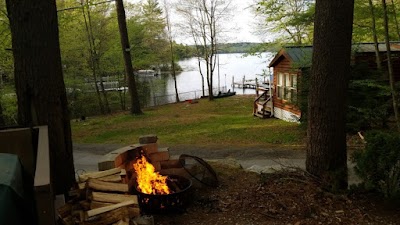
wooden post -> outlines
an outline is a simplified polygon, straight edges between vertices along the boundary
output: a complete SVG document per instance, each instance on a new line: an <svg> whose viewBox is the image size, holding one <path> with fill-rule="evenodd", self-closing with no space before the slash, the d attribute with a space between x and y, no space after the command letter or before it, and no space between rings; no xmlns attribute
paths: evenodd
<svg viewBox="0 0 400 225"><path fill-rule="evenodd" d="M258 84L258 79L257 78L255 79L255 83L256 87L255 85L256 92L256 96L259 97Z"/></svg>
<svg viewBox="0 0 400 225"><path fill-rule="evenodd" d="M234 80L234 76L232 76L232 88L234 92L235 90L235 85Z"/></svg>

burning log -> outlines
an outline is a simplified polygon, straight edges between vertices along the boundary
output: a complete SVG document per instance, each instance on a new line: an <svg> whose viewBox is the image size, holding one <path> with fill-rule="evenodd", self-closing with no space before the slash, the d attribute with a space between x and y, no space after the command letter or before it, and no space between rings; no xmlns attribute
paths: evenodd
<svg viewBox="0 0 400 225"><path fill-rule="evenodd" d="M92 189L100 191L113 192L128 192L129 190L128 184L118 183L107 182L101 181L95 179L91 179L87 182L87 186Z"/></svg>
<svg viewBox="0 0 400 225"><path fill-rule="evenodd" d="M134 201L136 205L138 204L138 200L136 195L130 195L118 194L108 193L96 192L92 192L92 196L91 197L92 201L102 202L109 203L118 203L128 201Z"/></svg>
<svg viewBox="0 0 400 225"><path fill-rule="evenodd" d="M80 182L84 182L92 178L99 178L108 176L116 174L121 172L121 168L112 168L114 169L104 170L106 171L93 172L80 175L79 176L79 180Z"/></svg>

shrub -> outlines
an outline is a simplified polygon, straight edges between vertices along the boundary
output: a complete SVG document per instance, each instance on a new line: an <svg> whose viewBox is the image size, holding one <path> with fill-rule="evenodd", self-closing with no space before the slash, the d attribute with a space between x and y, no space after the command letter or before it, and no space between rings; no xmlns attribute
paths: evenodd
<svg viewBox="0 0 400 225"><path fill-rule="evenodd" d="M377 190L389 198L400 197L400 137L398 133L391 133L391 134L378 131L371 131L366 134L365 139L367 143L365 149L363 150L356 151L353 156L353 160L356 164L355 169L356 173L363 179L365 187L368 189Z"/></svg>
<svg viewBox="0 0 400 225"><path fill-rule="evenodd" d="M7 126L13 126L17 124L17 98L15 94L11 93L12 94L5 94L0 97L0 99L1 103L0 103L3 110L2 112L3 114L4 125Z"/></svg>

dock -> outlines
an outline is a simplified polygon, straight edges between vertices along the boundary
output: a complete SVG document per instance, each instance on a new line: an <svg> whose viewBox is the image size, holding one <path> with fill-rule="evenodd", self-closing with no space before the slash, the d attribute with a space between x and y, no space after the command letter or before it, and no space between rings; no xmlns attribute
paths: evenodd
<svg viewBox="0 0 400 225"><path fill-rule="evenodd" d="M268 82L264 82L260 83L257 78L254 80L245 80L245 78L243 78L241 82L234 82L234 79L232 79L232 84L233 88L251 89L257 89L257 87L269 87L269 83Z"/></svg>

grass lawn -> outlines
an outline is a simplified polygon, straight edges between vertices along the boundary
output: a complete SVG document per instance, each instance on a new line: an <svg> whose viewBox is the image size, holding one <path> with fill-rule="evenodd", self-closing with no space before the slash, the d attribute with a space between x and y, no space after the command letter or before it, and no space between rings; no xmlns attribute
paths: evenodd
<svg viewBox="0 0 400 225"><path fill-rule="evenodd" d="M305 131L298 124L286 122L275 118L263 119L252 116L252 108L254 96L244 95L240 95L231 97L218 99L209 102L207 99L201 99L198 103L190 104L186 102L173 104L151 108L147 108L143 110L144 114L139 116L131 115L127 112L123 112L105 116L91 117L83 122L71 121L73 141L75 143L117 143L126 145L136 143L139 136L149 134L156 134L159 139L159 143L168 145L191 144L200 145L217 144L240 145L271 145L275 144L288 145L300 145L304 143Z"/></svg>

